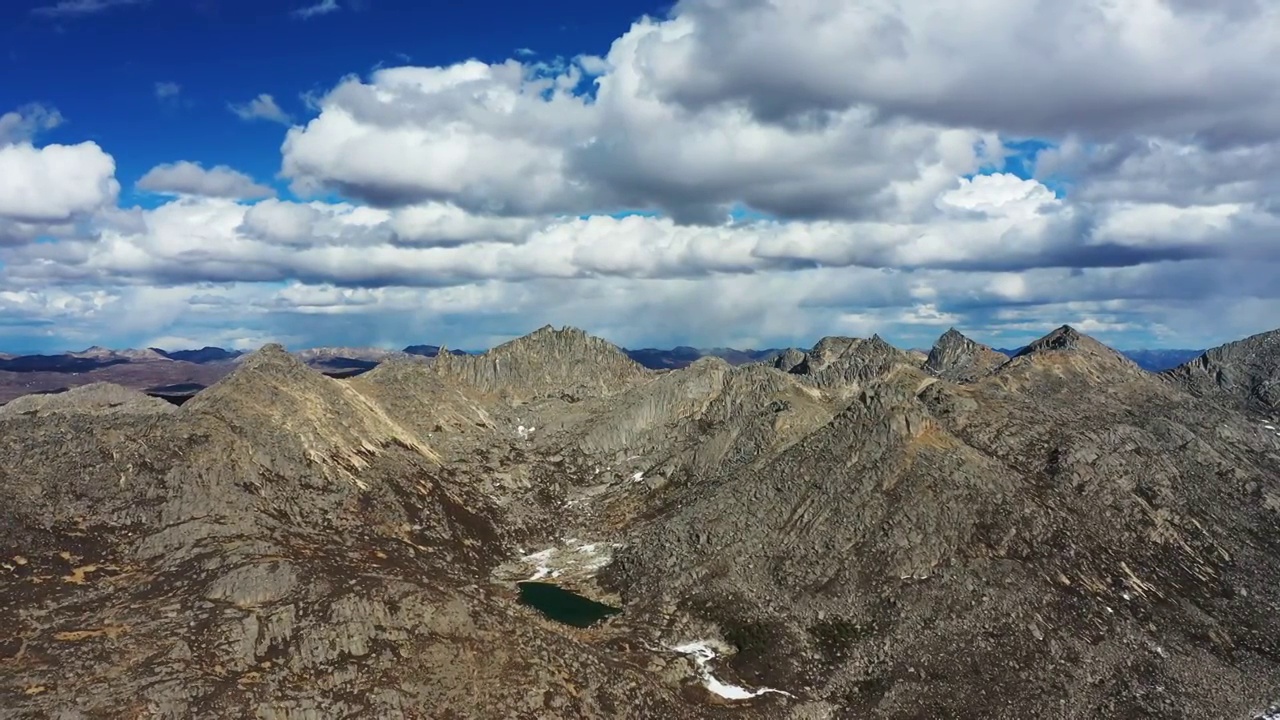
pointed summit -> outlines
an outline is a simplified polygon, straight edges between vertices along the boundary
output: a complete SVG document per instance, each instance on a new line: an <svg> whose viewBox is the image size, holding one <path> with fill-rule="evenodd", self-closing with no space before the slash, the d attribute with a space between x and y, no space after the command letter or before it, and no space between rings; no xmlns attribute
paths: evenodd
<svg viewBox="0 0 1280 720"><path fill-rule="evenodd" d="M787 348L774 359L773 366L778 369L790 373L797 366L805 361L806 357L804 352L795 348Z"/></svg>
<svg viewBox="0 0 1280 720"><path fill-rule="evenodd" d="M483 391L495 393L519 402L545 397L562 397L572 400L613 395L650 376L648 371L628 357L621 348L572 326L559 329L546 325L527 335L498 346L479 356L458 356L441 353L431 367L446 377L469 384Z"/></svg>
<svg viewBox="0 0 1280 720"><path fill-rule="evenodd" d="M1056 368L1055 372L1060 376L1068 370L1093 382L1111 382L1148 374L1132 361L1117 351L1068 325L1064 325L1033 342L1014 355L1013 359L1000 369L1002 373L1020 368Z"/></svg>
<svg viewBox="0 0 1280 720"><path fill-rule="evenodd" d="M1089 336L1081 333L1069 325L1063 325L1033 342L1017 353L1014 357L1019 358L1048 353L1074 353L1112 360L1135 369L1137 366L1117 351Z"/></svg>
<svg viewBox="0 0 1280 720"><path fill-rule="evenodd" d="M1022 356L1045 351L1060 351L1084 349L1095 349L1091 346L1101 346L1101 344L1082 334L1069 325L1064 324L1021 350L1016 356Z"/></svg>
<svg viewBox="0 0 1280 720"><path fill-rule="evenodd" d="M421 442L421 438L389 417L384 409L345 382L332 379L310 368L277 343L271 343L246 357L234 371L184 404L180 413L194 423L215 417L229 426L259 454L315 463L327 474L346 478L361 487L360 470L369 464L369 458L393 443L408 448L433 461L439 458Z"/></svg>
<svg viewBox="0 0 1280 720"><path fill-rule="evenodd" d="M285 376L283 375L297 376L301 374L314 374L302 360L292 354L279 343L268 343L257 350L242 357L239 366L229 377L248 372L257 372Z"/></svg>
<svg viewBox="0 0 1280 720"><path fill-rule="evenodd" d="M67 356L75 358L100 361L104 362L107 361L120 359L119 354L112 350L98 345L94 345L81 351L67 353Z"/></svg>
<svg viewBox="0 0 1280 720"><path fill-rule="evenodd" d="M1009 359L1007 356L971 339L952 327L941 336L935 343L923 365L927 372L947 380L962 383L971 382L989 374Z"/></svg>
<svg viewBox="0 0 1280 720"><path fill-rule="evenodd" d="M258 350L241 357L236 368L216 383L200 392L182 407L188 412L232 410L244 406L245 411L253 414L268 409L277 396L286 395L295 396L313 391L324 392L315 388L331 381L320 373L308 367L278 343L268 343ZM264 403L268 408L256 408Z"/></svg>

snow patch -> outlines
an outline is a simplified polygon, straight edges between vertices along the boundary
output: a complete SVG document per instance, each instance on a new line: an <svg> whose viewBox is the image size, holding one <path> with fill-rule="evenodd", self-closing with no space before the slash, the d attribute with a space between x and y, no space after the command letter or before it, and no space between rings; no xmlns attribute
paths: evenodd
<svg viewBox="0 0 1280 720"><path fill-rule="evenodd" d="M548 565L555 550L554 548L549 548L544 550L524 556L522 560L527 563L536 565L536 569L534 575L527 579L529 581L534 581L553 576L553 571Z"/></svg>
<svg viewBox="0 0 1280 720"><path fill-rule="evenodd" d="M522 439L527 440L531 434L535 432L536 428L534 427L527 427L523 425L519 425L516 431L518 436Z"/></svg>
<svg viewBox="0 0 1280 720"><path fill-rule="evenodd" d="M643 482L644 476L643 471L636 471L631 477L631 481L634 483L638 483Z"/></svg>
<svg viewBox="0 0 1280 720"><path fill-rule="evenodd" d="M720 697L731 700L747 700L770 693L779 694L794 698L794 695L784 691L771 688L760 688L752 690L743 687L722 682L715 677L710 666L711 661L718 657L718 653L706 641L694 641L670 648L675 652L692 657L703 685L712 693Z"/></svg>
<svg viewBox="0 0 1280 720"><path fill-rule="evenodd" d="M522 562L535 568L534 574L525 581L533 581L559 577L568 572L578 572L592 574L604 567L611 561L612 549L615 545L605 547L598 543L584 542L576 538L564 539L564 545L549 548L521 557Z"/></svg>

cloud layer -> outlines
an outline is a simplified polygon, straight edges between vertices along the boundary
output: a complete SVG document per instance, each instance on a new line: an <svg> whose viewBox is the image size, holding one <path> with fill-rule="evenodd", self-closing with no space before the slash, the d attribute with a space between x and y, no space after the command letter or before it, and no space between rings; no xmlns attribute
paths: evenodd
<svg viewBox="0 0 1280 720"><path fill-rule="evenodd" d="M546 322L577 323L626 343L773 344L808 342L825 333L881 334L918 345L955 323L995 342L1016 342L1068 321L1123 345L1199 345L1269 328L1280 315L1280 203L1280 37L1269 31L1280 17L1275 3L1132 0L1066 4L1041 1L834 4L817 0L683 0L666 19L642 19L615 39L605 53L552 62L517 61L389 68L339 81L296 125L266 93L233 109L238 115L290 124L281 144L281 174L297 197L284 199L231 167L176 161L148 171L136 187L178 197L153 209L119 208L113 159L94 143L36 146L32 138L57 115L16 114L0 116L0 217L4 286L14 288L4 313L83 334L162 295L170 307L127 337L287 338L300 343L388 343L430 339L477 347Z"/></svg>
<svg viewBox="0 0 1280 720"><path fill-rule="evenodd" d="M137 183L138 189L156 193L238 199L256 199L275 195L275 191L268 187L255 183L252 178L225 165L221 165L206 169L198 163L181 161L176 163L161 164L148 171Z"/></svg>

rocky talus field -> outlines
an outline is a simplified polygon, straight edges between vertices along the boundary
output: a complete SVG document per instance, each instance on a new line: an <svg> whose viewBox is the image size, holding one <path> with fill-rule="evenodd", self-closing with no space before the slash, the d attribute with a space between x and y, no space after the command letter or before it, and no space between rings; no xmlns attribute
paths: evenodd
<svg viewBox="0 0 1280 720"><path fill-rule="evenodd" d="M1252 720L1275 717L1280 678L1280 331L1249 337L1158 375L1065 325L1009 357L949 330L925 358L873 338L825 338L809 351L782 351L736 366L711 355L674 370L646 370L613 345L578 330L545 328L479 355L387 356L356 378L331 378L275 344L258 350L180 406L108 382L16 398L0 411L0 717L68 720L251 718L267 720L509 718L1046 719Z"/></svg>

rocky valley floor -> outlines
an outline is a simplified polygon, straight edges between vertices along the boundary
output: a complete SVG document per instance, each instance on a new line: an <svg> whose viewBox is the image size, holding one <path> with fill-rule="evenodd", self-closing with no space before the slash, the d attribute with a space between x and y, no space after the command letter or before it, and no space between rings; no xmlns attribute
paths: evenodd
<svg viewBox="0 0 1280 720"><path fill-rule="evenodd" d="M1151 374L1108 348L1064 326L1010 358L949 331L925 360L875 339L826 338L809 351L736 367L712 356L671 372L646 370L609 343L575 330L545 328L481 355L389 360L357 378L328 378L277 346L266 346L181 407L110 384L20 398L0 412L0 716L20 718L797 718L1152 718L1262 719L1280 690L1280 331L1235 342L1164 374Z"/></svg>

